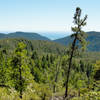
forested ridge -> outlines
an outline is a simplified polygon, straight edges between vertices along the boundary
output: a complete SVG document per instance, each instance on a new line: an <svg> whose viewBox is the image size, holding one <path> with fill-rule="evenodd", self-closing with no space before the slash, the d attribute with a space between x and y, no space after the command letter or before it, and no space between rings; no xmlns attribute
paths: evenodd
<svg viewBox="0 0 100 100"><path fill-rule="evenodd" d="M15 48L19 42L24 42L22 43L26 44L27 50L31 52L32 51L36 51L40 53L41 55L44 51L44 53L51 53L56 54L54 53L59 54L61 54L65 52L66 51L66 47L60 44L52 42L53 41L39 40L30 40L22 38L10 38L8 39L1 39L0 42L0 48L4 48L11 52L11 51L15 49Z"/></svg>
<svg viewBox="0 0 100 100"><path fill-rule="evenodd" d="M86 25L87 15L81 19L81 10L78 6L74 15L74 25L76 25L72 27L73 35L72 33L71 37L73 40L71 44L70 43L68 47L52 42L53 41L36 40L32 40L21 38L11 38L1 39L0 42L0 100L100 100L100 52L92 52L86 51L86 49L88 45L88 43L86 39L86 33L81 29Z"/></svg>
<svg viewBox="0 0 100 100"><path fill-rule="evenodd" d="M7 33L9 34L0 33L0 39L11 38L23 38L31 40L46 40L50 41L50 39L48 39L48 38L41 35L37 33L33 32L26 32L16 31L18 32Z"/></svg>
<svg viewBox="0 0 100 100"><path fill-rule="evenodd" d="M0 33L0 40L5 39L9 39L22 38L28 40L38 40L49 41L53 42L58 43L64 46L69 46L69 44L71 44L73 40L70 36L68 36L54 40L51 40L45 36L40 35L39 33L30 32L26 32L16 31L18 32L8 33L9 34ZM100 43L100 40L99 42L100 38L100 32L92 31L88 31L90 32L85 32L87 33L87 37L86 40L88 41L89 45L87 47L87 51L93 52L91 51L95 52L99 52L100 50L100 45L99 47ZM67 36L67 33L66 34Z"/></svg>
<svg viewBox="0 0 100 100"><path fill-rule="evenodd" d="M87 50L90 51L96 52L97 50L99 53L100 49L100 45L99 47L100 43L100 32L92 31L88 32L86 32L87 34L87 38L86 39L88 42L89 43L87 47ZM66 36L66 37L54 40L54 42L59 43L63 45L67 46L71 43L73 39L69 36Z"/></svg>

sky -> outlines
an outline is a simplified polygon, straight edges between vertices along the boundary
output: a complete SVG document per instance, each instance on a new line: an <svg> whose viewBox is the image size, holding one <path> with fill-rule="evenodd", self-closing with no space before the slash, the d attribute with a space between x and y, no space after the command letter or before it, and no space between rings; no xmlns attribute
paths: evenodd
<svg viewBox="0 0 100 100"><path fill-rule="evenodd" d="M83 18L86 13L88 15L87 24L84 29L86 31L100 31L100 12L99 14L100 6L100 0L0 0L0 31L6 31L4 32L11 31L33 31L31 32L39 31L43 32L44 31L53 31L57 32L55 31L61 32L59 31L69 32L71 31L71 27L73 24L73 16L75 12L75 8L78 7L80 7L82 10L82 16Z"/></svg>

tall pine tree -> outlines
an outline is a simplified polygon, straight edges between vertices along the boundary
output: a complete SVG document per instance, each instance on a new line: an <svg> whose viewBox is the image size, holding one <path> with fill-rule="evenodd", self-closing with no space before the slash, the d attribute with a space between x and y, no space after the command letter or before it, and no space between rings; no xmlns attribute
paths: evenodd
<svg viewBox="0 0 100 100"><path fill-rule="evenodd" d="M72 27L72 31L75 33L70 36L73 38L72 46L71 44L70 52L69 65L67 75L66 86L65 95L65 99L68 95L68 86L70 74L70 70L72 66L72 62L73 58L74 55L76 50L81 47L80 46L76 45L80 43L83 50L84 49L86 45L86 41L85 38L86 36L84 31L82 31L82 26L85 26L86 24L87 14L83 19L79 18L81 17L81 10L78 6L76 9L76 11L74 17L74 21L75 27Z"/></svg>

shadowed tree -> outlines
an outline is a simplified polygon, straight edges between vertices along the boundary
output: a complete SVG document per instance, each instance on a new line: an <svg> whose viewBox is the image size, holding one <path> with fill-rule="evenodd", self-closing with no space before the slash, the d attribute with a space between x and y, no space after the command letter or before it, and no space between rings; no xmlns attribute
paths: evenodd
<svg viewBox="0 0 100 100"><path fill-rule="evenodd" d="M0 51L0 87L9 87L7 84L7 80L9 76L7 76L7 66L8 68L7 63L7 53L5 49L1 50Z"/></svg>
<svg viewBox="0 0 100 100"><path fill-rule="evenodd" d="M73 38L73 41L71 45L70 52L69 51L70 55L69 60L69 65L67 75L66 85L65 83L66 87L65 94L65 99L68 95L68 86L70 74L70 70L72 65L72 60L75 54L75 51L79 49L77 48L80 48L81 47L83 51L85 48L87 43L85 39L86 37L86 35L84 31L82 31L82 27L86 25L86 23L87 15L84 15L86 16L82 19L80 18L81 16L81 10L78 6L76 9L76 11L74 17L74 21L75 27L72 27L72 31L75 33L70 36ZM80 43L81 46L79 46Z"/></svg>
<svg viewBox="0 0 100 100"><path fill-rule="evenodd" d="M56 86L59 80L60 76L59 76L61 72L61 64L60 66L61 58L59 56L58 59L55 60L54 65L54 75L53 73L54 79L53 91L55 94L56 90L57 86Z"/></svg>

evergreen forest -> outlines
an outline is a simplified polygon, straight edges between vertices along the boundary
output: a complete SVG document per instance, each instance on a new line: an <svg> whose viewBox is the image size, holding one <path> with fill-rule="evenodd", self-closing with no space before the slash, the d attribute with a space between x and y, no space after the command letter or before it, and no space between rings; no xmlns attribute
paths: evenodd
<svg viewBox="0 0 100 100"><path fill-rule="evenodd" d="M75 13L73 17L73 27L71 27L72 33L73 34L69 37L73 39L71 41L67 46L48 40L50 39L45 38L45 40L34 40L26 38L16 37L11 36L8 38L1 38L0 41L0 100L100 100L100 52L98 51L88 51L87 48L92 48L88 46L91 41L89 42L87 41L88 35L83 28L86 24L89 17L86 14L85 16L81 18L82 11L78 6L75 11ZM93 42L92 40L92 44L93 46Z"/></svg>

